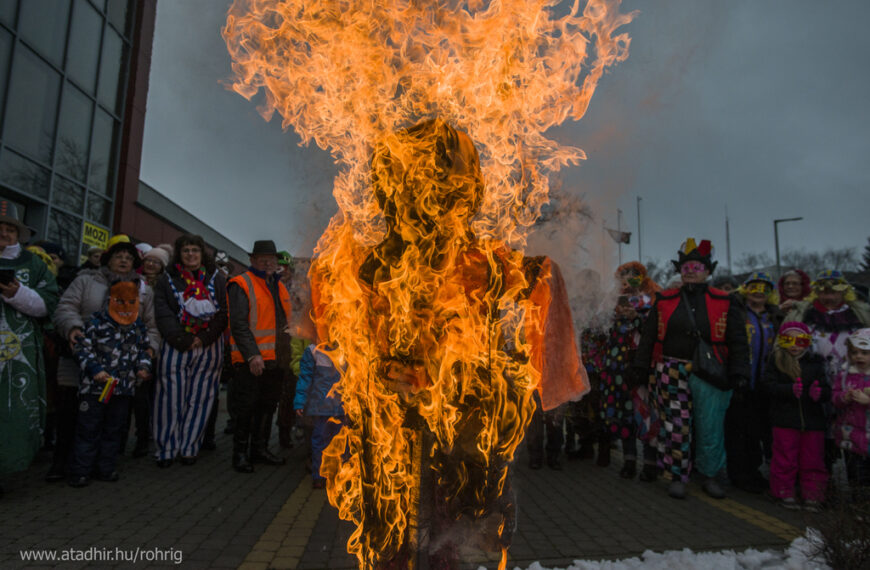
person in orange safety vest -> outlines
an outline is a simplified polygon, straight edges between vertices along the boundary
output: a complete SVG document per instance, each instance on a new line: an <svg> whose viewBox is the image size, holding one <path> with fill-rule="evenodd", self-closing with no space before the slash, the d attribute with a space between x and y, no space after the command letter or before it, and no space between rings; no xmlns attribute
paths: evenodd
<svg viewBox="0 0 870 570"><path fill-rule="evenodd" d="M289 292L278 276L278 253L273 240L255 241L248 270L229 280L227 289L231 338L230 343L231 357L235 372L229 396L234 412L235 427L232 465L237 472L248 473L253 472L253 464L284 465L285 459L270 452L268 448L272 420L281 392L290 359L290 336L287 330L291 311Z"/></svg>

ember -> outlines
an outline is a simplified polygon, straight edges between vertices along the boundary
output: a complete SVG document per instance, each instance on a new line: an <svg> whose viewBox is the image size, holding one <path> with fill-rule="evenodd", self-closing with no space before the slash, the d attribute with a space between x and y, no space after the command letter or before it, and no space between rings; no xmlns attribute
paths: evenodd
<svg viewBox="0 0 870 570"><path fill-rule="evenodd" d="M235 90L250 99L263 89L262 115L269 120L276 110L303 139L331 152L340 168L333 191L340 210L319 241L310 275L316 321L321 341L336 341L347 367L338 386L349 422L326 451L323 466L330 502L357 527L347 546L363 567L416 567L418 553L426 552L432 564L451 565L450 534L479 535L479 545L505 553L514 524L508 470L534 407L531 396L540 379L538 347L547 301L536 299L523 271L523 237L547 200L549 173L584 158L583 151L548 140L544 132L568 118L581 119L603 70L628 56L629 38L614 31L634 16L618 12L619 0L590 1L581 12L579 2L556 10L550 1L341 2L238 0L231 6L223 33L234 62Z"/></svg>

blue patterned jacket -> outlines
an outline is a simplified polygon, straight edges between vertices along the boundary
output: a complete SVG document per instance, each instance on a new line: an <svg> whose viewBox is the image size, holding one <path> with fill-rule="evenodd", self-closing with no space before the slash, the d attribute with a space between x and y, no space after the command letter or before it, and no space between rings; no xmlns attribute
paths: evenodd
<svg viewBox="0 0 870 570"><path fill-rule="evenodd" d="M111 318L106 310L95 312L86 325L83 338L75 345L74 354L84 373L80 382L80 394L101 394L106 382L95 382L92 377L103 371L118 379L119 383L114 390L114 395L133 395L138 381L136 374L139 370L151 371L152 361L148 352L149 344L148 331L140 317L131 325L120 325Z"/></svg>

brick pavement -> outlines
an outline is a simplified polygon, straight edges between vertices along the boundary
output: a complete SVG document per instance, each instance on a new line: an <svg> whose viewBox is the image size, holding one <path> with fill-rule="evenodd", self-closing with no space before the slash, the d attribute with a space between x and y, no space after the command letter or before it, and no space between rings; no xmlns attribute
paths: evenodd
<svg viewBox="0 0 870 570"><path fill-rule="evenodd" d="M7 495L0 501L0 568L37 567L79 568L92 567L94 563L24 565L18 551L25 549L153 548L181 550L184 568L355 568L355 561L344 550L351 526L339 520L321 490L313 491L302 464L303 450L289 450L287 467L258 466L254 475L237 474L230 469L230 436L219 435L217 452L203 452L195 465L158 469L151 460L125 457L120 464L121 481L115 484L95 482L83 489L42 482L51 458L43 453L28 471L3 480ZM687 501L668 499L664 481L650 484L618 479L619 462L604 470L587 461L564 462L564 471L530 471L521 456L514 475L519 507L518 529L510 553L509 567L526 567L535 560L546 566L568 565L575 559L611 559L637 555L646 550L690 549L707 550L784 547L812 521L812 515L782 509L762 498L733 490L725 501L709 501L695 485ZM468 568L495 567L498 561L469 547L462 550ZM170 560L136 564L142 568L171 568ZM130 563L103 564L99 567L130 568Z"/></svg>

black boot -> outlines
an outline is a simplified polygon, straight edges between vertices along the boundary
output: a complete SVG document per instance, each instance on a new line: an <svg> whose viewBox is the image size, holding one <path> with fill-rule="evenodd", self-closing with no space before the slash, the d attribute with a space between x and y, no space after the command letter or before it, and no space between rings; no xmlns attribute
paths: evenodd
<svg viewBox="0 0 870 570"><path fill-rule="evenodd" d="M136 439L136 444L132 453L132 457L136 458L145 457L148 453L148 442L147 437L141 436Z"/></svg>
<svg viewBox="0 0 870 570"><path fill-rule="evenodd" d="M246 422L241 422L237 425L233 435L233 443L232 466L237 472L244 473L250 473L255 471L249 455L249 430L245 428L251 424L250 419Z"/></svg>
<svg viewBox="0 0 870 570"><path fill-rule="evenodd" d="M253 465L248 456L247 452L234 447L232 462L233 467L237 472L244 473L252 473L254 469Z"/></svg>
<svg viewBox="0 0 870 570"><path fill-rule="evenodd" d="M263 414L255 419L253 430L251 445L251 462L277 466L286 464L286 459L269 452L268 445L271 434L271 426L272 414Z"/></svg>
<svg viewBox="0 0 870 570"><path fill-rule="evenodd" d="M643 482L653 482L657 480L658 474L658 467L653 464L645 463L640 473L639 480Z"/></svg>
<svg viewBox="0 0 870 570"><path fill-rule="evenodd" d="M636 460L632 459L626 459L622 468L619 474L621 478L629 479L633 479L636 473Z"/></svg>
<svg viewBox="0 0 870 570"><path fill-rule="evenodd" d="M610 455L611 441L609 435L604 435L599 438L598 445L598 455L596 463L599 467L607 467L610 463Z"/></svg>

